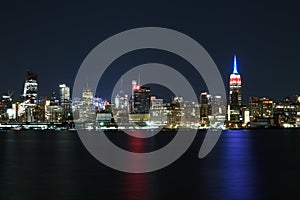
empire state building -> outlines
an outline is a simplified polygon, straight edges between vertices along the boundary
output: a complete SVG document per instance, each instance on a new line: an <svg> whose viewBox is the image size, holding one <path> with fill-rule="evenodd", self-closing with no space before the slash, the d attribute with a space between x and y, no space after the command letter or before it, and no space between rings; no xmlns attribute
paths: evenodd
<svg viewBox="0 0 300 200"><path fill-rule="evenodd" d="M241 95L242 82L240 74L238 72L237 58L235 54L234 56L233 71L231 75L230 73L229 88L229 102L227 115L228 117L228 121L231 125L229 126L239 126L239 125L242 121L241 109L242 101L242 93Z"/></svg>
<svg viewBox="0 0 300 200"><path fill-rule="evenodd" d="M242 97L241 92L242 82L240 74L238 72L237 59L236 55L234 55L233 72L230 76L229 85L229 103L232 109L237 109L242 103Z"/></svg>

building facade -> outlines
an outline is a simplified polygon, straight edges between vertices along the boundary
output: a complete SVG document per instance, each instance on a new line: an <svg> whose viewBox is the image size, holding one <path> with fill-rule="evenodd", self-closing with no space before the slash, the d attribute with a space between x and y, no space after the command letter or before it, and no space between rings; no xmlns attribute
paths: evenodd
<svg viewBox="0 0 300 200"><path fill-rule="evenodd" d="M227 126L236 128L241 126L243 122L243 119L241 111L242 101L242 90L241 92L242 86L242 81L241 76L238 72L238 68L237 59L236 55L234 55L233 67L233 71L230 75L229 84L229 102L227 114Z"/></svg>

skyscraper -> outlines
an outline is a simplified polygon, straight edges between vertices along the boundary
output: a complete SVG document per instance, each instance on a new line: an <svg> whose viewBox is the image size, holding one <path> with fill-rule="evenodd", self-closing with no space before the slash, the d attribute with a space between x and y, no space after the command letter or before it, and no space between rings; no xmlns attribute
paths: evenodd
<svg viewBox="0 0 300 200"><path fill-rule="evenodd" d="M150 88L143 86L136 86L136 87L133 92L133 102L131 110L131 113L136 114L142 114L147 113L148 115L150 108Z"/></svg>
<svg viewBox="0 0 300 200"><path fill-rule="evenodd" d="M24 83L24 88L22 96L23 102L26 105L35 105L37 102L38 89L38 85L37 78L38 78L37 74L34 73L30 71L27 71L26 76L25 85Z"/></svg>
<svg viewBox="0 0 300 200"><path fill-rule="evenodd" d="M92 90L91 90L88 88L84 88L82 92L82 97L80 109L80 121L85 122L94 122L95 120L95 107L93 103L94 96Z"/></svg>
<svg viewBox="0 0 300 200"><path fill-rule="evenodd" d="M69 87L65 84L60 84L59 87L59 95L61 104L65 104L70 102L70 87Z"/></svg>
<svg viewBox="0 0 300 200"><path fill-rule="evenodd" d="M0 120L8 120L9 118L8 112L6 112L10 109L12 109L13 102L12 99L11 94L5 94L3 95L2 95L0 103Z"/></svg>
<svg viewBox="0 0 300 200"><path fill-rule="evenodd" d="M117 93L117 94L115 98L115 108L120 109L128 109L128 95L123 92L125 91L121 90Z"/></svg>
<svg viewBox="0 0 300 200"><path fill-rule="evenodd" d="M71 102L70 99L70 87L65 84L60 84L59 87L59 98L61 107L63 111L61 112L63 112L62 116L62 120L63 122L70 121L72 118Z"/></svg>
<svg viewBox="0 0 300 200"><path fill-rule="evenodd" d="M202 94L201 92L200 99L200 123L202 126L207 125L209 125L209 120L208 118L210 114L211 116L211 108L212 110L210 103L210 96L207 92L203 92Z"/></svg>
<svg viewBox="0 0 300 200"><path fill-rule="evenodd" d="M136 90L137 85L137 81L136 80L132 80L132 94L131 94L133 98L134 92L135 88Z"/></svg>
<svg viewBox="0 0 300 200"><path fill-rule="evenodd" d="M250 117L251 121L257 120L263 118L273 118L273 111L274 105L273 101L267 98L263 97L264 98L255 97L251 96L253 97L249 97L249 105Z"/></svg>
<svg viewBox="0 0 300 200"><path fill-rule="evenodd" d="M18 112L18 115L24 117L24 120L27 122L33 122L36 120L34 114L34 110L37 104L38 89L37 74L34 73L30 71L27 71L26 76L23 93L21 96L22 100L21 106Z"/></svg>
<svg viewBox="0 0 300 200"><path fill-rule="evenodd" d="M150 121L150 112L149 114L150 108L150 88L143 86L138 85L136 86L133 85L133 95L131 98L129 121L137 123L140 125L146 125L146 123Z"/></svg>
<svg viewBox="0 0 300 200"><path fill-rule="evenodd" d="M228 125L236 128L240 126L243 120L241 111L242 99L241 89L242 87L242 80L240 74L238 73L238 69L237 58L235 54L234 56L233 67L233 71L230 75L229 86L229 102L227 116Z"/></svg>
<svg viewBox="0 0 300 200"><path fill-rule="evenodd" d="M117 123L128 123L129 120L128 115L129 109L128 96L123 90L120 90L117 94L115 98L113 109L113 114L114 118Z"/></svg>
<svg viewBox="0 0 300 200"><path fill-rule="evenodd" d="M242 82L240 74L238 73L237 58L235 54L234 57L233 72L230 76L229 87L229 99L231 107L237 107L242 105L242 96L241 92Z"/></svg>
<svg viewBox="0 0 300 200"><path fill-rule="evenodd" d="M156 124L164 124L167 120L166 116L164 112L163 103L163 99L159 99L154 96L151 96L150 103L150 109L151 121Z"/></svg>
<svg viewBox="0 0 300 200"><path fill-rule="evenodd" d="M49 122L62 122L62 116L63 112L62 107L60 107L59 99L57 97L55 92L52 92L52 94L50 100L47 102L46 103L45 107L46 107L45 111L46 117L46 121Z"/></svg>

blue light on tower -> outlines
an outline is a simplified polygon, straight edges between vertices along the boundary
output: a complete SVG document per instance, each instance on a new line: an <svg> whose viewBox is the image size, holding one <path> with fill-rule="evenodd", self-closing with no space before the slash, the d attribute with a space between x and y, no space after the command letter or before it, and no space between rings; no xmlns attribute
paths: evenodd
<svg viewBox="0 0 300 200"><path fill-rule="evenodd" d="M237 67L237 58L235 54L234 57L234 65L233 74L238 74Z"/></svg>

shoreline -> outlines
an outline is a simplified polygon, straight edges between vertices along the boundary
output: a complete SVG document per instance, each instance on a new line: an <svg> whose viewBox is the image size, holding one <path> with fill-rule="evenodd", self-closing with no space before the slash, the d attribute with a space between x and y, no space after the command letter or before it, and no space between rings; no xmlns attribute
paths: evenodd
<svg viewBox="0 0 300 200"><path fill-rule="evenodd" d="M148 127L150 128L136 126L124 127L120 128L113 126L109 127L104 127L88 128L84 129L88 131L93 130L98 131L96 130L109 131L119 131L134 130L138 130L155 131L159 129L161 129L161 131L176 131L180 129L183 130L210 130L208 129L217 130L260 130L267 129L265 130L274 129L272 130L288 129L292 130L293 129L300 129L300 127L288 127L290 128L282 127L251 127L243 128L245 127L237 128L229 128L223 127L223 128L195 127L189 127L171 128L158 126ZM46 130L65 131L65 130L72 131L77 131L77 130L74 125L74 123L39 123L13 122L15 123L8 122L0 123L0 130L23 131L29 130L32 131L42 131Z"/></svg>

